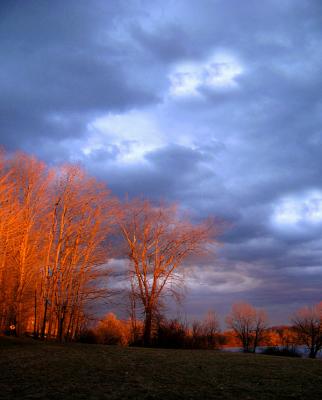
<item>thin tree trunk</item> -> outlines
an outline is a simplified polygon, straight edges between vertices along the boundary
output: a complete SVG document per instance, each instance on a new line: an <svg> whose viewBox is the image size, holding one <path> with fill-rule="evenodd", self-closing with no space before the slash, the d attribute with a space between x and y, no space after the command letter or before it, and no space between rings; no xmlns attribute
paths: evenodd
<svg viewBox="0 0 322 400"><path fill-rule="evenodd" d="M37 317L38 319L37 312L37 290L35 290L34 299L34 325L33 336L34 338L38 338L37 325Z"/></svg>
<svg viewBox="0 0 322 400"><path fill-rule="evenodd" d="M47 297L45 300L44 313L42 325L41 332L41 339L44 339L45 335L46 326L47 318L48 301Z"/></svg>
<svg viewBox="0 0 322 400"><path fill-rule="evenodd" d="M151 345L152 327L152 312L149 308L145 313L144 333L143 339L144 343L145 346L149 346Z"/></svg>

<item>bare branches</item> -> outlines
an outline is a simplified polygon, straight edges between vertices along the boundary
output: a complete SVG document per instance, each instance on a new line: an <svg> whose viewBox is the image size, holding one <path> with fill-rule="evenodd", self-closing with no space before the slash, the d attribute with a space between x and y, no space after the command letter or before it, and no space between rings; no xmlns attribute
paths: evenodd
<svg viewBox="0 0 322 400"><path fill-rule="evenodd" d="M257 347L263 339L267 326L267 316L264 310L257 309L249 304L245 303L235 303L232 307L231 313L227 316L226 321L227 325L232 329L241 343L243 347L244 352L255 352Z"/></svg>
<svg viewBox="0 0 322 400"><path fill-rule="evenodd" d="M8 157L3 152L0 157L0 284L1 293L0 314L1 329L5 329L10 325L15 325L18 334L33 327L34 334L42 336L69 337L76 336L87 302L107 294L102 281L109 275L106 267L109 251L106 240L112 230L118 211L117 201L112 197L106 186L89 177L77 166L66 165L52 169L33 158L21 153Z"/></svg>
<svg viewBox="0 0 322 400"><path fill-rule="evenodd" d="M122 209L105 185L90 177L78 165L66 165L50 168L35 158L19 153L9 156L0 151L0 329L5 330L11 325L15 325L17 334L32 330L35 336L46 337L55 337L62 340L76 337L86 317L86 310L89 304L108 296L106 280L109 276L107 262L110 256L110 237L117 224L119 226L131 264L129 273L132 291L131 303L133 320L139 307L144 308L145 320L145 343L150 341L153 317L161 310L162 298L166 294L179 299L177 287L184 281L180 269L190 256L203 254L215 235L213 231L214 224L209 221L194 224L181 214L175 205L164 205L154 206L148 201L138 200L124 204Z"/></svg>
<svg viewBox="0 0 322 400"><path fill-rule="evenodd" d="M153 315L157 312L162 294L168 289L171 282L174 278L178 278L177 271L188 257L194 254L199 254L204 250L206 245L212 241L211 234L212 225L208 222L194 225L186 219L180 219L176 205L166 206L153 206L150 202L143 200L137 200L126 204L123 216L119 223L122 234L127 245L128 253L132 268L132 273L135 278L135 285L132 284L132 290L137 290L137 296L144 307L145 319L145 344L149 344L151 337L151 331Z"/></svg>
<svg viewBox="0 0 322 400"><path fill-rule="evenodd" d="M322 348L322 301L314 306L301 308L293 317L293 323L295 331L297 334L300 343L304 344L308 349L310 358L315 358L317 354Z"/></svg>

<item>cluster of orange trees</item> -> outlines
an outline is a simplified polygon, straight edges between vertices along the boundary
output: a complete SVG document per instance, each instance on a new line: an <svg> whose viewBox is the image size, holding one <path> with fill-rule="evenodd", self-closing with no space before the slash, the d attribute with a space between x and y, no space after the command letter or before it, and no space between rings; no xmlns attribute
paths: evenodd
<svg viewBox="0 0 322 400"><path fill-rule="evenodd" d="M69 335L73 337L81 325L85 302L98 296L102 288L92 283L107 272L103 268L106 257L104 242L110 230L116 204L106 187L84 173L80 168L73 166L63 166L55 168L49 168L43 163L24 154L16 154L10 157L3 152L0 156L0 314L0 327L5 330L11 327L19 334L31 327L38 336L53 335L60 338Z"/></svg>
<svg viewBox="0 0 322 400"><path fill-rule="evenodd" d="M213 224L209 222L194 224L181 216L176 206L154 205L144 200L129 201L122 203L111 194L106 185L87 175L79 166L67 165L50 167L44 163L23 153L7 154L1 150L0 157L0 331L14 329L16 335L31 330L37 338L54 337L60 340L76 338L84 322L86 310L90 303L106 295L108 273L107 262L110 256L111 243L121 243L116 237L122 238L124 253L130 262L128 278L130 283L133 320L137 308L143 313L145 344L150 342L152 321L158 311L162 296L168 290L173 291L178 278L178 267L191 255L199 252L213 240Z"/></svg>

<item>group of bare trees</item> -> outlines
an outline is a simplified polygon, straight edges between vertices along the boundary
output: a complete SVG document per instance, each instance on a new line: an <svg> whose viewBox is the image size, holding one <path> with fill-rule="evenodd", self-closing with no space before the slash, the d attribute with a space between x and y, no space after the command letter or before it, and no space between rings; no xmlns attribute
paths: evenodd
<svg viewBox="0 0 322 400"><path fill-rule="evenodd" d="M303 307L291 316L291 326L281 329L277 328L273 329L279 337L277 341L280 346L284 348L294 348L297 346L303 346L307 349L309 358L316 358L317 354L322 350L322 302L311 306ZM269 329L267 315L264 310L256 308L246 303L235 303L226 319L227 326L232 330L245 352L256 352L256 348L260 345L270 343L270 337L272 333L272 329Z"/></svg>
<svg viewBox="0 0 322 400"><path fill-rule="evenodd" d="M0 157L1 168L0 175L0 330L14 329L18 335L31 328L36 336L74 337L82 324L85 303L101 294L105 287L92 284L96 279L103 277L106 272L102 267L107 257L105 241L110 231L115 208L115 202L105 187L85 174L80 168L70 165L53 168L49 168L38 160L21 153L10 156L2 153Z"/></svg>
<svg viewBox="0 0 322 400"><path fill-rule="evenodd" d="M189 321L185 318L179 317L172 319L167 319L159 314L154 322L150 344L157 347L195 349L241 348L246 353L258 351L271 355L298 357L305 353L311 358L315 358L322 348L322 303L309 307L305 307L299 310L291 317L292 325L270 326L265 310L257 308L245 302L233 303L231 310L226 318L227 331L221 331L220 320L216 312L210 311L200 320ZM144 321L137 321L137 337L133 328L131 319L125 320L120 320L113 314L108 313L93 329L86 331L80 340L92 343L127 345L137 345L143 343Z"/></svg>
<svg viewBox="0 0 322 400"><path fill-rule="evenodd" d="M211 223L193 224L181 216L177 208L165 205L156 205L144 200L129 201L122 204L112 196L106 185L89 176L79 166L65 165L51 168L34 158L22 153L8 155L3 150L0 154L0 331L11 329L17 334L32 330L36 337L53 337L63 340L77 336L84 320L89 303L107 295L106 278L110 272L107 263L110 256L110 236L120 234L124 239L126 256L130 260L129 279L134 324L137 317L136 310L142 311L144 318L144 343L149 345L151 338L151 327L163 295L168 289L174 295L179 266L191 255L200 252L212 239Z"/></svg>
<svg viewBox="0 0 322 400"><path fill-rule="evenodd" d="M219 349L224 342L224 335L221 333L219 320L215 312L209 310L205 317L201 320L195 320L191 323L179 317L172 319L168 319L163 316L159 315L154 322L152 333L150 340L150 345L158 347L170 348ZM137 321L138 336L135 336L132 326L131 319L123 320L119 320L113 313L108 313L105 317L100 320L97 325L86 331L84 331L80 340L89 343L112 344L120 345L124 346L129 345L142 345L144 337L144 321Z"/></svg>

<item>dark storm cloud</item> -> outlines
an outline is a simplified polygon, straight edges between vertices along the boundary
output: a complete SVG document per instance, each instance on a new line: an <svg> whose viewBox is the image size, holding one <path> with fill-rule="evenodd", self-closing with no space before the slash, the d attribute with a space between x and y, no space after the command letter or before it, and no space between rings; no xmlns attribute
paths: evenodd
<svg viewBox="0 0 322 400"><path fill-rule="evenodd" d="M208 162L214 157L201 148L193 149L178 145L172 144L147 153L143 164L139 164L128 166L117 166L113 163L109 166L105 164L105 170L103 169L106 158L103 161L103 165L99 162L93 169L93 171L100 169L103 178L107 180L111 188L120 195L128 192L132 196L143 196L149 187L149 196L155 200L162 198L169 201L184 200L186 204L193 204L200 199L200 195L207 192L207 183L221 185L214 171L209 167ZM202 191L198 195L198 190Z"/></svg>
<svg viewBox="0 0 322 400"><path fill-rule="evenodd" d="M211 264L201 261L197 269L200 279L192 284L187 300L191 312L196 314L216 305L226 313L232 300L246 299L260 306L266 306L281 319L284 313L277 306L293 309L300 304L319 300L318 283L321 279L321 220L314 208L322 194L322 130L321 20L322 6L321 1L271 0L266 2L233 0L171 1L154 2L130 1L80 1L29 1L27 5L17 1L2 2L0 6L0 44L1 48L0 101L1 143L11 149L21 148L36 154L52 163L70 160L81 161L91 172L107 181L114 192L121 196L145 195L154 198L180 202L198 217L213 214L227 221L227 228L221 239L224 244Z"/></svg>
<svg viewBox="0 0 322 400"><path fill-rule="evenodd" d="M196 55L196 52L191 47L186 33L177 24L173 23L163 25L159 30L150 32L146 31L139 26L134 26L132 30L133 38L146 50L150 53L152 57L166 63L173 62Z"/></svg>
<svg viewBox="0 0 322 400"><path fill-rule="evenodd" d="M131 71L126 71L126 63L135 63L134 55L128 52L128 47L116 33L113 37L113 28L118 28L118 23L122 24L122 14L125 6L120 2L96 2L96 7L89 7L83 2L43 2L31 1L25 6L18 2L7 2L1 12L0 39L2 56L0 89L1 91L0 110L3 144L13 148L31 140L36 141L41 137L56 137L60 139L69 136L78 136L85 133L87 122L96 115L112 110L125 110L131 107L158 101L157 93L131 78Z"/></svg>

